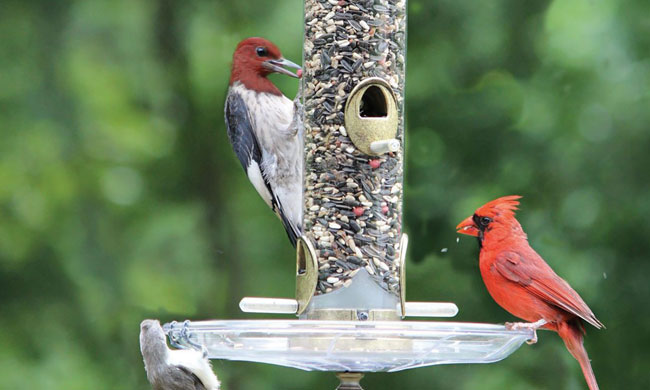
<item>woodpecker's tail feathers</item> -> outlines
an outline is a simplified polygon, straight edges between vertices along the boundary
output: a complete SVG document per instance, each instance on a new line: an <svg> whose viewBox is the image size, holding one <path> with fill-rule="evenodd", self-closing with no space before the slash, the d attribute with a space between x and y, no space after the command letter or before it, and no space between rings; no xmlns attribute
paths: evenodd
<svg viewBox="0 0 650 390"><path fill-rule="evenodd" d="M273 209L276 214L281 220L284 227L287 233L289 240L295 249L297 243L297 239L302 235L301 229L301 225L300 221L292 221L284 210L279 200L275 197L273 201Z"/></svg>

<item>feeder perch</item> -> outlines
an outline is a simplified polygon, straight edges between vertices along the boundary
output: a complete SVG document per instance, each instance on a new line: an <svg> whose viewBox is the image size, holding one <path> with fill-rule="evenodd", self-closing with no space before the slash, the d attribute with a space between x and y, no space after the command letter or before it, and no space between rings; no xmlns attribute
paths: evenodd
<svg viewBox="0 0 650 390"><path fill-rule="evenodd" d="M459 311L455 304L446 302L407 302L405 262L408 239L402 228L404 137L404 95L406 32L406 0L354 0L334 2L327 0L305 0L302 85L304 150L303 183L303 234L297 243L295 299L256 297L244 297L239 305L243 312L296 315L298 319L276 320L224 320L171 323L164 326L172 344L179 348L206 348L209 358L259 362L307 370L336 372L341 382L339 389L360 389L359 380L368 372L389 372L440 364L495 362L505 358L533 336L533 330L507 330L502 325L432 321L400 321L405 317L453 317Z"/></svg>

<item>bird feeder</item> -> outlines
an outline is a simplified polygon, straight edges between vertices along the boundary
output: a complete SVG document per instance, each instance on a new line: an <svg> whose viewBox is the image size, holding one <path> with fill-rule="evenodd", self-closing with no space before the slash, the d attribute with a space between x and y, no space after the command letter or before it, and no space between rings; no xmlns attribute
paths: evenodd
<svg viewBox="0 0 650 390"><path fill-rule="evenodd" d="M231 320L175 323L164 325L172 344L180 348L205 347L210 358L253 361L311 370L337 372L341 383L338 389L360 389L359 381L365 372L394 371L437 364L494 362L505 358L533 335L531 330L508 331L501 325L450 322L402 321L403 317L452 317L459 311L454 303L406 302L405 259L408 239L402 227L404 144L404 100L406 33L406 0L305 0L302 91L304 148L303 234L298 241L296 257L296 298L243 298L239 306L246 312L294 314L298 320Z"/></svg>
<svg viewBox="0 0 650 390"><path fill-rule="evenodd" d="M402 269L407 240L402 231L402 212L404 135L403 104L405 72L406 28L406 1L382 1L337 2L306 0L305 5L304 66L302 93L304 98L304 208L305 250L306 260L299 259L299 264L312 261L317 268L317 282L313 292L310 286L298 287L298 313L305 318L332 319L399 319L404 313ZM299 286L315 278L303 277L299 266L297 282Z"/></svg>

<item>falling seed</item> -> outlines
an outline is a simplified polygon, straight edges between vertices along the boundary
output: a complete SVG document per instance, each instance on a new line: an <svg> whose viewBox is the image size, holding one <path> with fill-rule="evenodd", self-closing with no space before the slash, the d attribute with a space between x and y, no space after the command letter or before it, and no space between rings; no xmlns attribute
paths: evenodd
<svg viewBox="0 0 650 390"><path fill-rule="evenodd" d="M457 237L456 239L456 243L458 243L460 239L460 237Z"/></svg>
<svg viewBox="0 0 650 390"><path fill-rule="evenodd" d="M607 275L606 272L603 272L603 278L606 279L607 279Z"/></svg>
<svg viewBox="0 0 650 390"><path fill-rule="evenodd" d="M448 250L448 248L442 248L441 251L442 253L446 253Z"/></svg>

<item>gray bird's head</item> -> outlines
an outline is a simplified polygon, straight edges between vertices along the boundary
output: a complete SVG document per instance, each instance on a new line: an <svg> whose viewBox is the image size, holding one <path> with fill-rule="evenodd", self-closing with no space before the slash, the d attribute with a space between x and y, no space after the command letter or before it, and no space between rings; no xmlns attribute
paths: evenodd
<svg viewBox="0 0 650 390"><path fill-rule="evenodd" d="M146 319L140 323L140 348L146 365L158 364L165 362L168 351L165 334L158 320Z"/></svg>

